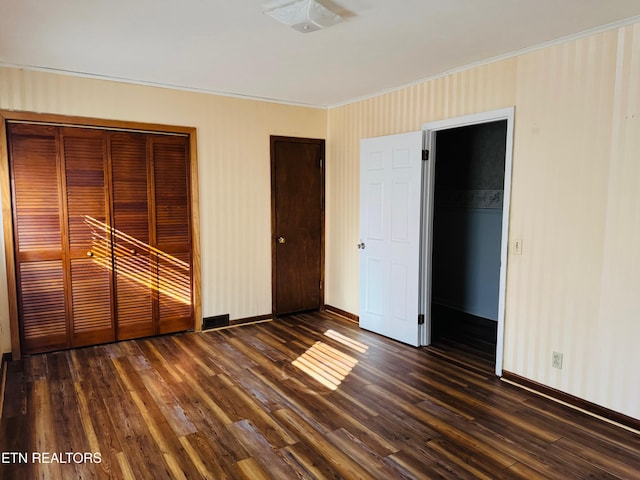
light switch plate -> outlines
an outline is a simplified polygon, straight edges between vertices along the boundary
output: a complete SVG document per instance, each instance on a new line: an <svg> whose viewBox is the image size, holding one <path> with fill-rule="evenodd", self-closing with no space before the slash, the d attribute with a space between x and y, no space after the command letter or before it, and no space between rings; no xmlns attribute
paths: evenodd
<svg viewBox="0 0 640 480"><path fill-rule="evenodd" d="M521 255L522 253L522 240L520 239L515 239L513 242L513 254L516 255Z"/></svg>

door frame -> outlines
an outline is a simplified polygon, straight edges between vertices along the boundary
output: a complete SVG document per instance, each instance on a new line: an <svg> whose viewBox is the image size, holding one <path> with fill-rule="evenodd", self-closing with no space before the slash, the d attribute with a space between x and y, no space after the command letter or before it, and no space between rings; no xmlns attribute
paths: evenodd
<svg viewBox="0 0 640 480"><path fill-rule="evenodd" d="M430 315L431 297L431 279L433 236L434 195L435 187L435 164L437 155L436 134L440 131L467 126L506 120L507 124L506 138L502 222L500 261L499 290L495 374L500 377L502 373L504 354L505 308L506 300L506 283L508 252L511 187L513 152L513 140L515 107L500 109L469 115L425 123L422 128L425 140L425 147L429 152L429 160L423 176L424 207L422 217L423 230L422 255L422 261L421 290L423 294L421 301L421 311L425 313L424 345L429 345L431 341L431 319Z"/></svg>
<svg viewBox="0 0 640 480"><path fill-rule="evenodd" d="M276 310L277 270L276 256L277 252L276 211L275 156L276 151L275 148L276 143L280 141L285 141L293 143L312 143L322 145L321 172L321 219L320 260L320 291L319 306L320 310L324 309L325 301L324 291L325 293L325 225L326 171L326 139L294 137L271 135L270 140L271 212L271 253L272 275L272 313L275 318L278 314Z"/></svg>
<svg viewBox="0 0 640 480"><path fill-rule="evenodd" d="M194 330L198 331L202 330L201 260L199 195L198 188L197 140L195 127L174 126L170 125L101 119L86 117L18 111L0 110L0 184L2 207L2 220L6 270L12 359L16 360L21 358L20 333L17 284L15 260L15 242L13 220L13 208L11 194L11 182L9 166L9 153L6 126L7 122L25 122L116 130L120 130L183 135L189 137L189 165L192 265L192 283Z"/></svg>

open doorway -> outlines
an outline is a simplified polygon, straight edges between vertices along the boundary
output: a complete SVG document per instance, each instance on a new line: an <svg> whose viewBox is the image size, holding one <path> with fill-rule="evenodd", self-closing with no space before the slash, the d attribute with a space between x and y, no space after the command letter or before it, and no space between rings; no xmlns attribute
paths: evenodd
<svg viewBox="0 0 640 480"><path fill-rule="evenodd" d="M496 121L436 131L437 161L435 165L434 198L432 233L431 332L431 345L455 349L495 364L499 299L499 292L507 120Z"/></svg>
<svg viewBox="0 0 640 480"><path fill-rule="evenodd" d="M514 115L513 107L427 123L423 127L428 162L423 177L423 214L422 291L421 310L425 315L424 345L434 345L448 340L447 349L480 353L493 368L496 375L501 377L503 361L507 258Z"/></svg>
<svg viewBox="0 0 640 480"><path fill-rule="evenodd" d="M361 140L360 164L361 171L360 232L360 324L364 328L412 345L430 346L440 333L441 322L434 321L432 314L440 314L431 305L446 307L450 318L457 314L469 314L489 322L488 348L491 352L495 374L502 376L509 207L514 115L513 107L427 123L419 131ZM490 185L476 182L484 176L495 177L489 172L484 172L486 162L500 172ZM468 239L469 232L484 232L486 225L495 225L489 236ZM436 167L440 162L445 166L438 176L450 180L449 186L440 179L436 198ZM483 158L487 150L500 162L489 162ZM464 210L475 205L480 212L470 214ZM474 220L454 221L456 216L462 219L469 216ZM459 211L454 213L455 201L460 203ZM443 213L443 205L452 211ZM447 282L454 286L447 292ZM446 160L458 156L460 161ZM411 270L417 263L419 272ZM436 200L439 211L435 211Z"/></svg>

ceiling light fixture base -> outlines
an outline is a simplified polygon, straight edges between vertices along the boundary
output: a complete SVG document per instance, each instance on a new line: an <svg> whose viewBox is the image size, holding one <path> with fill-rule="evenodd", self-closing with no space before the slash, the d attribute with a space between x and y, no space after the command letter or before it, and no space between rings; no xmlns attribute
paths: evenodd
<svg viewBox="0 0 640 480"><path fill-rule="evenodd" d="M302 33L308 33L322 29L336 24L342 21L342 17L315 0L296 0L281 3L277 6L267 9L263 13L288 26Z"/></svg>

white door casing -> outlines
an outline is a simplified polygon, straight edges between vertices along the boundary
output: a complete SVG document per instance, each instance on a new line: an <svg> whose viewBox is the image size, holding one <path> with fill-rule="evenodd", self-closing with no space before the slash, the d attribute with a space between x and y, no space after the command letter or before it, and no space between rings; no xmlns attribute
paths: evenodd
<svg viewBox="0 0 640 480"><path fill-rule="evenodd" d="M503 205L500 264L497 335L495 375L501 378L504 354L505 313L506 295L506 278L508 254L509 224L512 164L513 158L514 107L509 107L501 109L426 123L423 127L425 142L425 148L429 150L430 159L427 168L424 200L425 210L423 214L425 219L423 233L425 252L422 260L424 273L423 278L424 286L420 289L426 293L423 297L423 310L425 314L426 345L430 344L429 333L431 329L430 307L431 277L432 230L433 214L433 199L435 176L435 164L437 157L436 135L438 131L502 120L507 120L505 160Z"/></svg>
<svg viewBox="0 0 640 480"><path fill-rule="evenodd" d="M420 280L422 161L423 132L420 131L361 140L360 227L360 327L414 346L421 345L422 327L417 323L420 309Z"/></svg>

